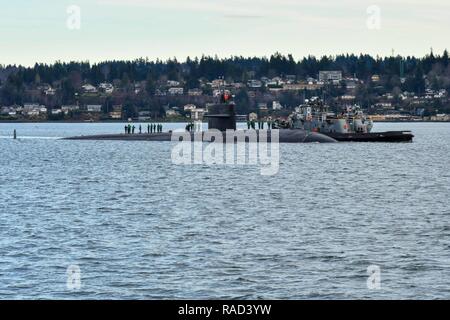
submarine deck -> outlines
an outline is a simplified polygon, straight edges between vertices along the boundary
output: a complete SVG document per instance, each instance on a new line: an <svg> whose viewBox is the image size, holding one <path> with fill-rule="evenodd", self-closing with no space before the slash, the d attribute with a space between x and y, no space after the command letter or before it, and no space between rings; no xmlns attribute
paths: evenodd
<svg viewBox="0 0 450 320"><path fill-rule="evenodd" d="M178 132L164 132L160 133L123 134L112 134L92 135L72 137L64 138L64 140L105 140L128 141L172 141L172 135ZM280 129L279 131L278 142L283 143L311 143L315 142L324 143L332 143L337 142L335 139L319 133L307 132L303 130ZM271 142L272 138L271 130L250 130L236 130L235 135L248 141L248 137L255 133L257 141L262 137L264 141ZM222 141L226 141L226 133L222 131L223 137ZM193 141L194 133L190 131L191 137ZM264 136L259 136L262 131L264 131ZM203 140L207 142L209 140Z"/></svg>

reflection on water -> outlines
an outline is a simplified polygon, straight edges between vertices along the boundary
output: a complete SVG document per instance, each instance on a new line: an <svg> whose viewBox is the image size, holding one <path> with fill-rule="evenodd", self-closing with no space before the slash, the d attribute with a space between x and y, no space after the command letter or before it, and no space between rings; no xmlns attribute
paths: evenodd
<svg viewBox="0 0 450 320"><path fill-rule="evenodd" d="M450 124L376 124L376 131L411 129L416 136L414 143L398 144L345 143L341 144L282 144L279 175L269 177L261 176L256 166L175 166L170 161L171 143L108 141L67 141L54 138L80 135L121 132L123 124L108 123L58 124L9 124L1 123L0 136L9 138L17 128L19 140L0 138L0 236L0 298L139 298L242 298L246 299L375 298L450 298L450 232L449 223L450 167L448 159L450 152ZM367 289L367 268L371 265L379 266L381 271L381 290ZM67 289L67 269L78 265L81 272L81 290L73 291ZM183 128L185 124L165 124L165 130Z"/></svg>

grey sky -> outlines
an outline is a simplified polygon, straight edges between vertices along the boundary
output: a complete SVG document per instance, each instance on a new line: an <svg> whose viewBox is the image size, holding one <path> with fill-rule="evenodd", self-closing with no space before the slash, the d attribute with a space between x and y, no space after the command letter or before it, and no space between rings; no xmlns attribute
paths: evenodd
<svg viewBox="0 0 450 320"><path fill-rule="evenodd" d="M159 58L177 57L182 60L189 56L199 56L203 54L223 56L240 55L269 55L275 52L292 53L297 59L309 54L318 55L344 53L368 53L374 55L390 55L393 48L398 54L422 56L429 52L431 47L437 52L442 52L445 48L450 47L448 37L450 33L450 2L442 0L419 1L415 0L396 1L380 0L375 1L359 0L317 0L313 1L293 0L84 0L26 0L2 4L0 12L0 64L14 63L30 65L36 62L47 62L77 60L131 59L140 57ZM69 30L66 25L69 15L66 11L69 5L77 5L81 10L81 30ZM374 5L381 9L380 29L368 29L367 22L373 16L367 13L367 8Z"/></svg>

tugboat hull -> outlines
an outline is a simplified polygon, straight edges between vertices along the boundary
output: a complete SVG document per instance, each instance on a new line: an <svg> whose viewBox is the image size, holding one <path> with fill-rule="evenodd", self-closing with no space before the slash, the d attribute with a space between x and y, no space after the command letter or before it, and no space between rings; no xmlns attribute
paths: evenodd
<svg viewBox="0 0 450 320"><path fill-rule="evenodd" d="M409 131L390 131L386 132L362 133L322 133L340 142L402 142L412 142L414 135Z"/></svg>

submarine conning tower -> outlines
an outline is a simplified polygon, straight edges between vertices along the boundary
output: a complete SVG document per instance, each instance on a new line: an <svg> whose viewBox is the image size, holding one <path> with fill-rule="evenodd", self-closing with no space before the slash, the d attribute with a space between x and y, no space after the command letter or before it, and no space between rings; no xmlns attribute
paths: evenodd
<svg viewBox="0 0 450 320"><path fill-rule="evenodd" d="M208 129L215 129L221 131L232 130L236 130L236 121L235 104L231 101L231 97L227 92L221 95L220 103L208 106L208 110L205 116L208 120Z"/></svg>

